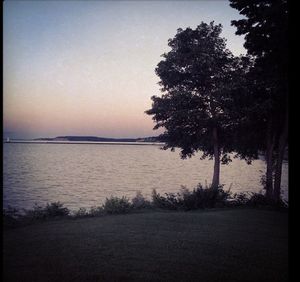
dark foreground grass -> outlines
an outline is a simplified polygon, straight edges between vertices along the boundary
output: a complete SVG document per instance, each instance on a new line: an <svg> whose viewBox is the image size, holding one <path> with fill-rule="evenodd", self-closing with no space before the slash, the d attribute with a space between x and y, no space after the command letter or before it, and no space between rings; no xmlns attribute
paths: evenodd
<svg viewBox="0 0 300 282"><path fill-rule="evenodd" d="M3 266L4 274L4 281L141 281L270 281L288 281L288 236L287 213L254 209L224 209L220 210L189 212L154 212L80 219L51 221L4 231L4 262Z"/></svg>

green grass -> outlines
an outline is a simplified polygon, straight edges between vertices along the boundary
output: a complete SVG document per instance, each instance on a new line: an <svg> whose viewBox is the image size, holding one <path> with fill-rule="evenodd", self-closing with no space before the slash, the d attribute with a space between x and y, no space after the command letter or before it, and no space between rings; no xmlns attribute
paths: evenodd
<svg viewBox="0 0 300 282"><path fill-rule="evenodd" d="M11 229L4 231L3 265L4 275L4 281L149 281L202 281L206 282L215 281L288 281L288 236L287 213L255 209L222 209L218 210L186 212L153 212L79 219L67 219L57 220Z"/></svg>

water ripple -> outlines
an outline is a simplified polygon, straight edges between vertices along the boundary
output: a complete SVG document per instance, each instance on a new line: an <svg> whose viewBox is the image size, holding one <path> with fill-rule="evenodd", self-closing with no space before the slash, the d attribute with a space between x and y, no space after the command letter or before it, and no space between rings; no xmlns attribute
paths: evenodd
<svg viewBox="0 0 300 282"><path fill-rule="evenodd" d="M71 145L55 144L23 144L9 143L4 145L3 172L3 206L11 205L21 208L31 208L35 203L42 204L48 202L61 201L71 209L76 209L100 204L110 195L133 197L139 189L145 196L151 197L152 189L156 189L159 193L177 192L182 185L190 189L194 188L199 182L203 184L211 182L213 166L213 160L200 160L198 155L190 159L182 160L178 152L162 151L156 146L130 146L108 145L104 146L82 145L75 144ZM235 158L231 164L221 166L221 183L225 184L225 189L232 185L231 192L251 191L258 192L262 189L260 182L261 175L265 172L265 164L263 160L256 160L250 166L244 162ZM288 163L284 163L282 176L283 196L288 198Z"/></svg>

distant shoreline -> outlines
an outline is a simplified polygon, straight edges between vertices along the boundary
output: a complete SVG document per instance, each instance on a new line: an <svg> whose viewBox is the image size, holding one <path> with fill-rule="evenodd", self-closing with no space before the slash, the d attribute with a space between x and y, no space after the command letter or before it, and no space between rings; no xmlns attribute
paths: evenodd
<svg viewBox="0 0 300 282"><path fill-rule="evenodd" d="M99 145L157 145L161 146L166 144L163 143L155 142L125 142L101 141L37 141L31 140L27 141L21 140L23 141L14 140L12 140L8 142L7 141L3 142L7 144L12 143L31 144L80 144Z"/></svg>
<svg viewBox="0 0 300 282"><path fill-rule="evenodd" d="M133 138L114 138L108 137L86 136L58 136L52 138L46 137L48 138L32 138L28 139L18 138L14 138L10 139L9 137L3 139L3 143L32 143L43 144L47 143L56 144L127 144L144 145L155 144L159 143L160 145L165 143L157 136L145 137Z"/></svg>

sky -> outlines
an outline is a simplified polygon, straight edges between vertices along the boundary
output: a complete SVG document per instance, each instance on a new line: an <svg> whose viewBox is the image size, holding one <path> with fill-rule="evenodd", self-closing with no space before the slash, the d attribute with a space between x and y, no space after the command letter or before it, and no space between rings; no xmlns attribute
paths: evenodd
<svg viewBox="0 0 300 282"><path fill-rule="evenodd" d="M144 112L152 107L151 95L161 95L155 68L162 59L161 55L170 50L167 44L169 38L173 38L178 28L196 28L202 21L208 23L214 20L216 24L222 23L223 27L222 37L227 38L227 47L236 55L245 54L247 50L243 49L244 37L235 35L236 28L231 25L231 20L243 18L237 11L229 6L229 1L196 1L53 1L23 1L5 0L3 4L3 83L3 121L4 137L17 138L33 138L72 135L108 137L138 137L155 136L163 131L153 131L154 121Z"/></svg>

